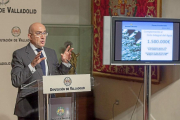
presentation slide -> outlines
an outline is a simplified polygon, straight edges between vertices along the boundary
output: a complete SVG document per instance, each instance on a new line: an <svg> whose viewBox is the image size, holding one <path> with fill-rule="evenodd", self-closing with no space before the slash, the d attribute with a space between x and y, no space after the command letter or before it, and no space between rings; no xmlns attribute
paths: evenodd
<svg viewBox="0 0 180 120"><path fill-rule="evenodd" d="M134 22L124 21L126 22L122 22L122 60L172 60L173 58L173 23L163 22Z"/></svg>
<svg viewBox="0 0 180 120"><path fill-rule="evenodd" d="M141 52L141 60L172 60L172 54L173 38L173 31L171 30L142 30L142 35Z"/></svg>

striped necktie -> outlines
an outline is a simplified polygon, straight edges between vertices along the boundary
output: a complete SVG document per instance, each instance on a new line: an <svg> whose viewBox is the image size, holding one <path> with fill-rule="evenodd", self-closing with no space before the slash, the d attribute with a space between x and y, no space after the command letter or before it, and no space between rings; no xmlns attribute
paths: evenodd
<svg viewBox="0 0 180 120"><path fill-rule="evenodd" d="M42 71L43 71L43 75L46 75L46 69L45 64L45 60L42 60L40 63ZM44 56L41 51L40 59L41 58L45 57ZM37 52L39 52L43 49L37 48L39 49L36 49Z"/></svg>

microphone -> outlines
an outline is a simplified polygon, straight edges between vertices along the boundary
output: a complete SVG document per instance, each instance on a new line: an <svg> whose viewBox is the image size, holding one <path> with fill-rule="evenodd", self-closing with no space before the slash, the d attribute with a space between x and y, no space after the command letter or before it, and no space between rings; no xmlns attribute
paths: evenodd
<svg viewBox="0 0 180 120"><path fill-rule="evenodd" d="M70 65L74 68L74 73L77 74L76 69L70 62L71 61L67 60Z"/></svg>
<svg viewBox="0 0 180 120"><path fill-rule="evenodd" d="M45 59L47 63L48 71L46 76L51 76L51 71L48 69L50 68L49 65L47 58Z"/></svg>

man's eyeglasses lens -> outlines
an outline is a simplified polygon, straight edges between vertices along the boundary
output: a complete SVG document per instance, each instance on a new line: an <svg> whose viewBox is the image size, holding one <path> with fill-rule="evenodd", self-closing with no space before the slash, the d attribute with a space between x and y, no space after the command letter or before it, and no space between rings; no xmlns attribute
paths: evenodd
<svg viewBox="0 0 180 120"><path fill-rule="evenodd" d="M39 37L43 35L44 36L48 36L48 33L46 32L40 33L42 32L38 32L34 34Z"/></svg>

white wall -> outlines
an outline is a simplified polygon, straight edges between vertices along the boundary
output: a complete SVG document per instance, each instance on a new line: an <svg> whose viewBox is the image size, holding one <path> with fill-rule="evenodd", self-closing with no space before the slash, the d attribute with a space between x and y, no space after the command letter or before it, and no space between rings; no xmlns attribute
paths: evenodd
<svg viewBox="0 0 180 120"><path fill-rule="evenodd" d="M169 18L176 18L180 19L180 14L179 13L180 9L179 4L180 4L180 0L162 0L162 17Z"/></svg>
<svg viewBox="0 0 180 120"><path fill-rule="evenodd" d="M112 111L113 108L114 112L114 115L115 119L113 120L130 120L131 115L133 111L135 103L136 103L138 94L140 93L140 98L135 112L132 120L143 120L143 87L143 83L139 83L130 81L126 81L110 79L107 78L95 77L94 96L95 94L95 112L96 118L98 118L104 120L111 120L113 116ZM161 66L161 80L160 84L152 84L152 95L151 112L153 116L156 119L151 119L154 120L176 120L180 119L180 114L176 111L180 111L180 107L179 103L180 97L179 91L178 93L180 81L180 76L179 72L180 70L180 66ZM114 110L113 105L116 99L119 100L119 105L114 105ZM142 87L141 92L140 92L141 85Z"/></svg>
<svg viewBox="0 0 180 120"><path fill-rule="evenodd" d="M91 0L42 0L42 23L47 24L73 24L90 25L91 23Z"/></svg>
<svg viewBox="0 0 180 120"><path fill-rule="evenodd" d="M177 81L171 84L163 89L159 91L153 95L152 94L151 105L151 113L150 120L179 120L180 118L180 113L179 115L180 107L179 103L180 99L180 94L177 93L178 90L179 92L180 80ZM132 111L134 110L134 106L132 107L126 111L116 116L114 120L130 120L131 114L132 116ZM143 120L143 107L141 104L137 104L139 105L135 112L132 118L132 120Z"/></svg>

